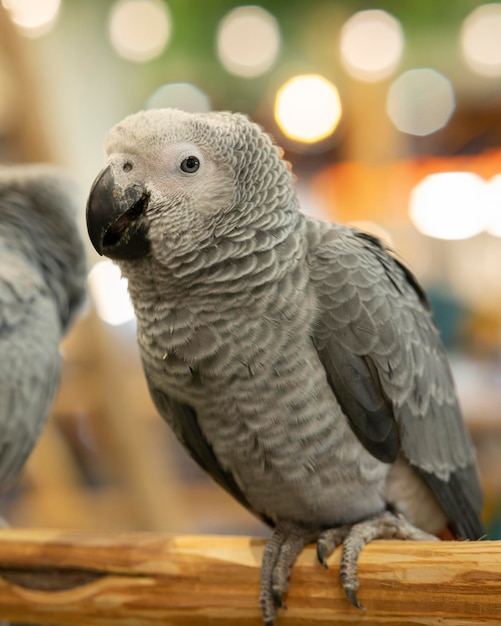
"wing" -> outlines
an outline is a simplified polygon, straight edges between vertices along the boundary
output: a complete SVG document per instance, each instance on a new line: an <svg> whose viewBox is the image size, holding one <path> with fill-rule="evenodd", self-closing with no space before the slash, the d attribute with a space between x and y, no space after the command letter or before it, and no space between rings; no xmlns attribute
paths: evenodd
<svg viewBox="0 0 501 626"><path fill-rule="evenodd" d="M161 390L150 385L148 376L146 371L146 376L151 396L158 411L167 422L180 442L197 464L206 472L224 489L235 499L252 513L270 526L274 526L273 521L254 510L250 505L245 496L232 475L221 467L211 447L199 426L196 412L194 408L178 401Z"/></svg>
<svg viewBox="0 0 501 626"><path fill-rule="evenodd" d="M352 428L366 449L383 462L391 463L402 453L424 479L441 505L456 536L474 539L485 534L479 518L482 503L482 495L476 472L474 451L461 415L447 358L429 309L426 297L411 272L374 237L345 227L334 226L324 234L322 241L315 251L312 266L312 281L318 294L319 316L313 340L326 371L327 378Z"/></svg>
<svg viewBox="0 0 501 626"><path fill-rule="evenodd" d="M60 367L60 358L58 348L60 333L60 321L53 301L44 290L43 285L33 273L31 268L12 255L6 257L3 253L0 280L0 487L4 486L19 472L36 442L49 411L58 386Z"/></svg>

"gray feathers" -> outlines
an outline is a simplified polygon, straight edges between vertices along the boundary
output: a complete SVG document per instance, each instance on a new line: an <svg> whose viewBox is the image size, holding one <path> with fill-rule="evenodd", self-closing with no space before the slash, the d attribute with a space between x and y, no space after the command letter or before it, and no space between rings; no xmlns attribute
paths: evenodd
<svg viewBox="0 0 501 626"><path fill-rule="evenodd" d="M83 300L86 274L83 244L78 233L76 222L79 195L73 182L55 168L44 166L20 166L0 168L0 438L0 486L17 474L35 443L52 404L59 382L60 363L59 342Z"/></svg>
<svg viewBox="0 0 501 626"><path fill-rule="evenodd" d="M483 535L478 519L481 503L481 492L476 473L473 449L463 424L448 363L424 295L409 270L387 253L380 242L361 233L342 229L336 246L330 247L331 258L325 250L320 262L336 266L339 256L349 258L338 263L344 270L344 281L330 282L321 277L320 285L328 284L328 295L321 297L322 309L319 327L314 338L329 380L354 431L367 449L383 462L394 462L400 452L419 473L435 494L459 536L473 538ZM336 306L339 301L344 303L343 307ZM358 254L352 253L359 246Z"/></svg>
<svg viewBox="0 0 501 626"><path fill-rule="evenodd" d="M423 293L415 278L377 239L345 227L315 221L299 213L289 168L268 136L243 116L225 113L191 114L166 109L139 113L124 120L107 134L106 179L112 187L93 187L88 203L88 226L94 246L105 253L108 234L120 247L119 265L127 279L138 322L138 339L146 377L160 412L200 465L249 509L272 522L288 521L319 529L357 521L380 512L389 505L411 511L399 489L398 473L420 486L419 473L428 485L420 490L433 500L432 491L457 535L474 538L482 534L479 516L481 495L476 474L473 450L459 411L449 367ZM200 162L200 169L190 176L181 171L180 162L192 153ZM121 201L133 189L148 199L139 209ZM148 238L148 252L139 258L133 232Z"/></svg>

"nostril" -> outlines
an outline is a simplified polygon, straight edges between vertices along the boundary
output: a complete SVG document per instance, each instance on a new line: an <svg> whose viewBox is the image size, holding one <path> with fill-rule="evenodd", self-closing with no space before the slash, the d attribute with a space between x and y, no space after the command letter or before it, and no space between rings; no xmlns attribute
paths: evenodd
<svg viewBox="0 0 501 626"><path fill-rule="evenodd" d="M132 171L133 167L132 163L128 162L125 162L123 166L123 170L126 172Z"/></svg>

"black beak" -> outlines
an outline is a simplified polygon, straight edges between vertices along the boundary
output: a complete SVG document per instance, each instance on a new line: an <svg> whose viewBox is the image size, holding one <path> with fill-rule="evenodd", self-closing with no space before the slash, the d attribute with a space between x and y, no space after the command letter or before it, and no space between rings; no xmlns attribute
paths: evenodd
<svg viewBox="0 0 501 626"><path fill-rule="evenodd" d="M90 239L94 247L99 254L118 260L131 260L140 258L148 254L150 247L148 236L148 226L143 214L148 204L149 195L142 185L134 184L121 190L116 184L111 166L107 166L97 177L92 186L87 203L87 226Z"/></svg>

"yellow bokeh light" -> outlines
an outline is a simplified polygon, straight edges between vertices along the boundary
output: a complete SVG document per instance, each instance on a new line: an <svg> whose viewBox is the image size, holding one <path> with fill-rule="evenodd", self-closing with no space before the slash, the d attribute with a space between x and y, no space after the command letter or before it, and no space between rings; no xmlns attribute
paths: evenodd
<svg viewBox="0 0 501 626"><path fill-rule="evenodd" d="M137 62L146 62L160 55L167 44L171 33L171 20L167 5L159 0L119 0L111 8L109 23L109 34L112 45L118 54L124 58Z"/></svg>
<svg viewBox="0 0 501 626"><path fill-rule="evenodd" d="M284 135L294 140L306 143L315 143L331 135L339 123L342 112L341 102L337 88L325 78L319 75L302 75L294 77L288 81L278 90L275 101L274 114L277 123Z"/></svg>
<svg viewBox="0 0 501 626"><path fill-rule="evenodd" d="M45 34L51 30L55 23L60 9L61 0L2 0L2 4L12 21L25 36L32 37L37 37Z"/></svg>
<svg viewBox="0 0 501 626"><path fill-rule="evenodd" d="M277 21L269 12L258 6L241 6L232 10L223 18L218 29L217 38L217 52L222 64L230 73L240 76L249 78L261 75L272 67L277 57L280 45L280 34Z"/></svg>
<svg viewBox="0 0 501 626"><path fill-rule="evenodd" d="M386 11L380 10L366 10L354 14L344 25L341 32L340 45L342 60L348 72L357 79L372 82L386 78L395 70L401 58L404 46L404 34L400 22Z"/></svg>
<svg viewBox="0 0 501 626"><path fill-rule="evenodd" d="M501 3L492 3L478 7L464 20L461 31L461 47L465 59L473 71L484 76L496 77L501 75Z"/></svg>

